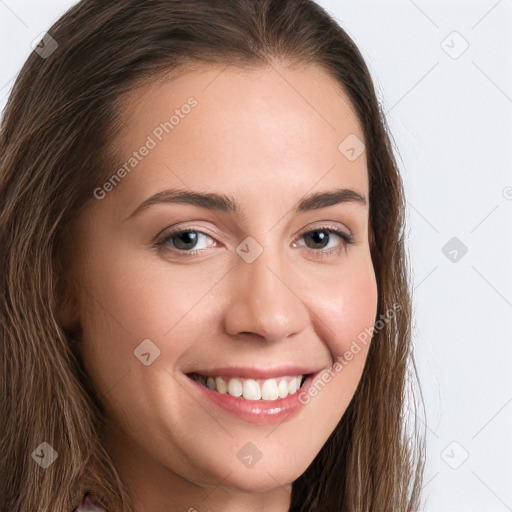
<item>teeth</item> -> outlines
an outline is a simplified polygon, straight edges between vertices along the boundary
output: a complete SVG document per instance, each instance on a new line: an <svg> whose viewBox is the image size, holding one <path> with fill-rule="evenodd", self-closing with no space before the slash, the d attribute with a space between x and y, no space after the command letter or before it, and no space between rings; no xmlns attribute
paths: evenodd
<svg viewBox="0 0 512 512"><path fill-rule="evenodd" d="M229 381L228 388L228 393L233 396L238 397L242 395L243 390L241 381L238 379L234 378Z"/></svg>
<svg viewBox="0 0 512 512"><path fill-rule="evenodd" d="M303 376L285 377L265 379L251 379L231 378L228 380L220 376L214 377L206 377L199 375L194 375L193 378L209 389L236 397L242 397L247 400L258 400L262 399L271 401L286 397L297 392L302 382Z"/></svg>
<svg viewBox="0 0 512 512"><path fill-rule="evenodd" d="M295 393L297 389L297 381L296 379L292 379L288 384L288 393L291 394Z"/></svg>
<svg viewBox="0 0 512 512"><path fill-rule="evenodd" d="M261 391L260 387L256 381L252 379L248 379L243 381L243 397L248 400L261 400Z"/></svg>
<svg viewBox="0 0 512 512"><path fill-rule="evenodd" d="M279 395L277 383L275 379L267 379L261 387L261 397L265 400L276 400Z"/></svg>
<svg viewBox="0 0 512 512"><path fill-rule="evenodd" d="M286 381L287 380L280 380L279 384L278 385L278 393L280 398L285 398L287 395L288 397L288 385Z"/></svg>
<svg viewBox="0 0 512 512"><path fill-rule="evenodd" d="M216 377L215 381L216 387L215 389L219 392L225 394L227 394L228 390L228 386L227 385L222 378L223 377Z"/></svg>

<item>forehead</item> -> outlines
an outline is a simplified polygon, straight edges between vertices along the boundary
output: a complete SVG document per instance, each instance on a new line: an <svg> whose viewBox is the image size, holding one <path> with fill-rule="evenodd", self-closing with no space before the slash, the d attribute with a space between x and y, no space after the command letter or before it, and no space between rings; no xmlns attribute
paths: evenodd
<svg viewBox="0 0 512 512"><path fill-rule="evenodd" d="M264 198L273 191L287 191L296 197L316 188L347 186L367 195L368 180L365 151L356 159L347 158L346 146L356 144L357 153L363 148L364 134L353 107L337 81L316 65L275 65L248 69L214 65L199 65L176 74L169 80L162 80L137 88L123 101L121 115L125 129L117 141L116 150L120 162L126 163L132 154L144 146L151 147L130 171L123 185L130 205L165 186L198 189L227 189L254 201L254 194Z"/></svg>

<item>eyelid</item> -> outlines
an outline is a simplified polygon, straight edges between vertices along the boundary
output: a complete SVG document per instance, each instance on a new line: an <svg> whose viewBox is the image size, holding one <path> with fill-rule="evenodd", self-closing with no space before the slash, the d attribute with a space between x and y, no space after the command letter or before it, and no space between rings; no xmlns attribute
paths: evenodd
<svg viewBox="0 0 512 512"><path fill-rule="evenodd" d="M167 227L162 230L153 238L152 243L156 244L163 239L167 238L171 235L189 231L196 231L211 237L220 236L219 234L212 235L205 231L203 226L186 225L186 221L185 223L180 223L171 227ZM352 237L351 230L346 225L339 223L333 223L333 221L316 221L305 227L297 236L302 236L312 231L323 229L327 230L344 232L348 237ZM336 224L341 224L341 228Z"/></svg>
<svg viewBox="0 0 512 512"><path fill-rule="evenodd" d="M320 225L305 227L294 240L293 247L299 247L306 250L315 259L319 260L340 255L346 252L350 245L357 245L358 243L348 229L345 230L328 222L325 222ZM310 248L302 245L298 246L296 240L300 240L306 235L316 231L323 231L335 235L341 240L341 244L336 247L328 249L321 249ZM178 225L161 231L154 239L153 246L160 250L165 248L167 240L173 237L186 232L195 232L201 234L214 240L214 246L218 244L215 237L195 226L182 226ZM197 255L208 252L211 247L203 249L181 250L169 247L168 250L177 258L192 259Z"/></svg>
<svg viewBox="0 0 512 512"><path fill-rule="evenodd" d="M339 223L334 223L331 221L318 221L309 225L300 232L299 236L301 236L312 231L320 230L324 229L326 230L337 231L342 232L348 236L352 236L350 229L343 224Z"/></svg>
<svg viewBox="0 0 512 512"><path fill-rule="evenodd" d="M167 227L160 231L152 240L152 244L157 245L161 242L173 235L175 235L184 232L192 231L202 233L212 238L216 236L221 236L216 234L215 235L208 233L204 226L194 226L186 225L186 223L180 223L171 227Z"/></svg>

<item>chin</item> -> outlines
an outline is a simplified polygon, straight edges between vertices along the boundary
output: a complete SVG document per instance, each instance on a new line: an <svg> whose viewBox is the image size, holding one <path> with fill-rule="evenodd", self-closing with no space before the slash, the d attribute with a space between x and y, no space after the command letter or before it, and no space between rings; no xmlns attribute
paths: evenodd
<svg viewBox="0 0 512 512"><path fill-rule="evenodd" d="M202 463L202 474L206 475L205 480L201 485L212 486L219 486L240 492L255 493L264 493L280 487L290 485L304 473L315 457L317 453L297 453L297 450L289 450L296 453L291 453L284 449L271 450L272 443L266 443L270 446L264 447L264 440L255 441L263 452L259 460L254 459L245 463L237 457L237 453L241 450L232 448L233 458L229 457L230 461L226 456L227 450L218 456L218 460L210 460L208 466L204 467L204 459ZM219 464L220 459L223 463Z"/></svg>

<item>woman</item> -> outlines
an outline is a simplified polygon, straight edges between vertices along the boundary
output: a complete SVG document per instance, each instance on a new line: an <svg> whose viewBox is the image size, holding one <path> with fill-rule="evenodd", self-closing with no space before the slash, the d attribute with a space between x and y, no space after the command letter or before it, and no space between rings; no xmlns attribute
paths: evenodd
<svg viewBox="0 0 512 512"><path fill-rule="evenodd" d="M78 510L157 511L163 510L418 511L423 467L422 437L405 429L407 372L413 361L410 336L411 304L404 244L403 189L370 75L356 45L326 12L310 0L199 0L81 1L56 22L21 71L7 105L1 131L2 269L5 419L2 437L4 484L1 510Z"/></svg>

